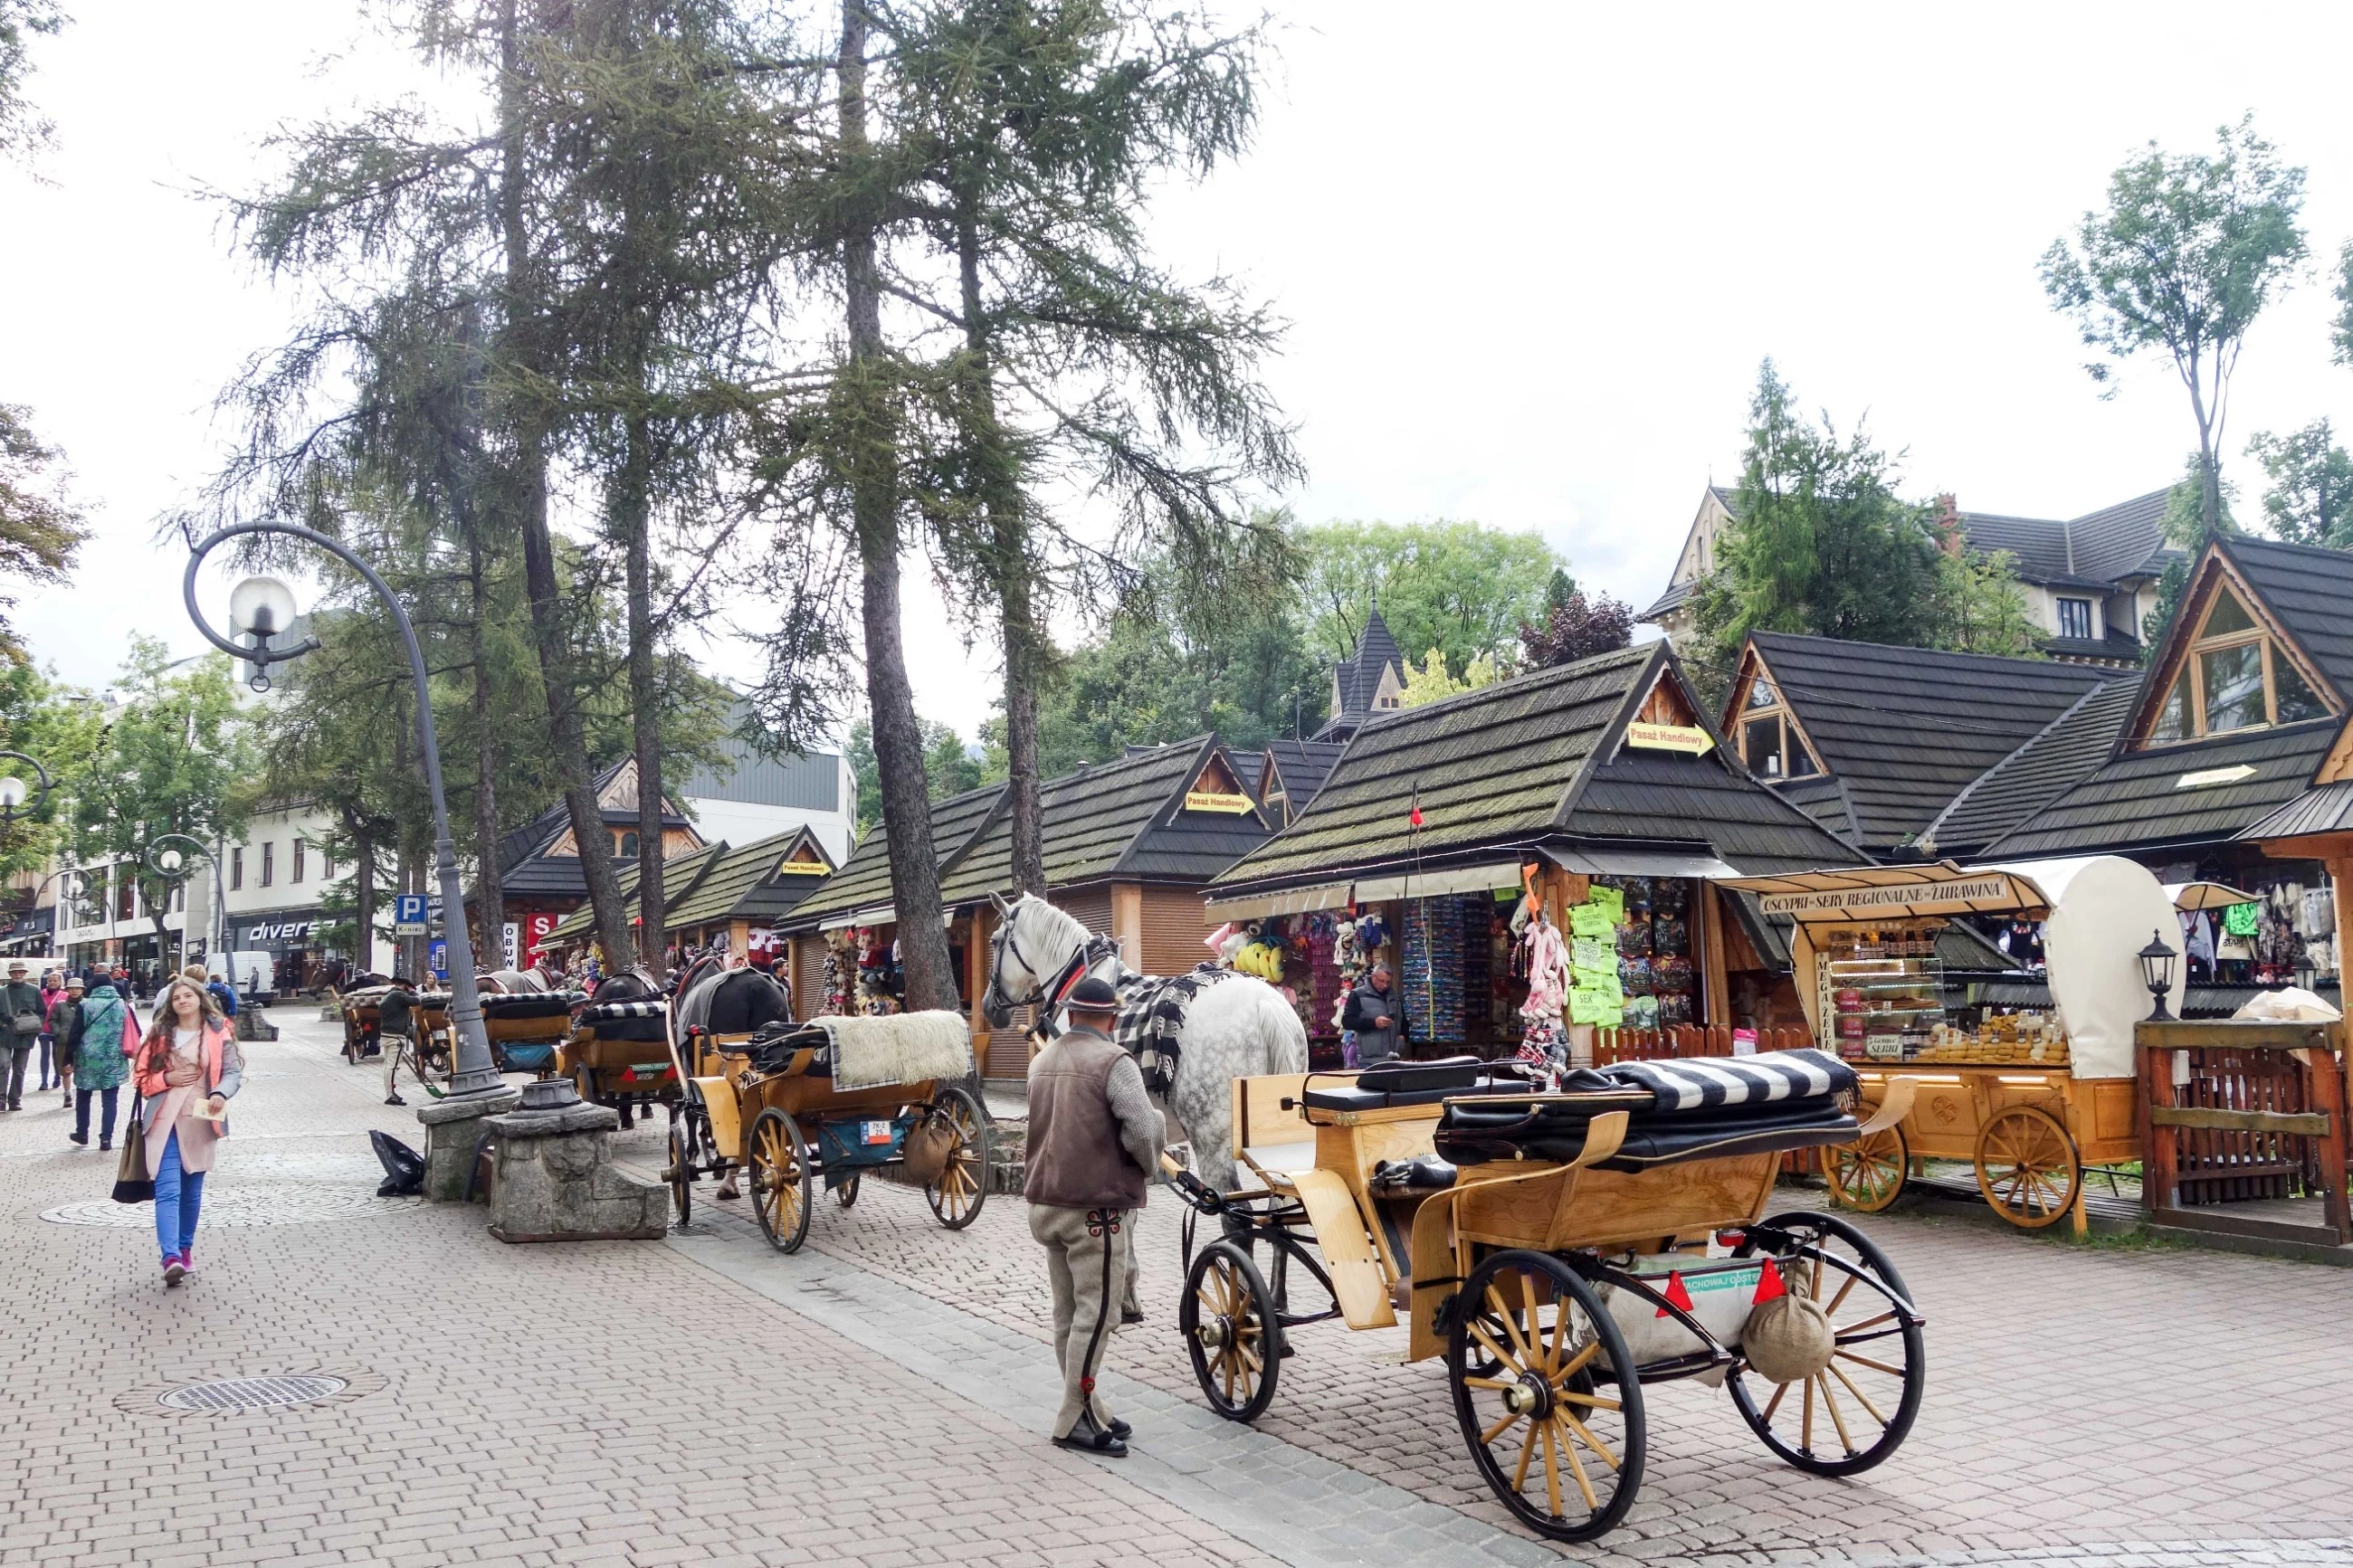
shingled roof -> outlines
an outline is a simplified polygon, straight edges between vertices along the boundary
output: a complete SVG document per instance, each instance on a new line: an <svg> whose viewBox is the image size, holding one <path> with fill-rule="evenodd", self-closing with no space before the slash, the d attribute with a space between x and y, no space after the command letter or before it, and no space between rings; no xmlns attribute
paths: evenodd
<svg viewBox="0 0 2353 1568"><path fill-rule="evenodd" d="M832 867L820 840L805 826L740 847L722 846L690 894L671 897L666 927L676 929L744 920L755 926L770 925L808 898L824 881L820 875L779 869L786 861Z"/></svg>
<svg viewBox="0 0 2353 1568"><path fill-rule="evenodd" d="M886 831L879 826L863 839L839 868L779 921L780 928L797 931L817 928L823 921L888 907L893 894ZM934 853L944 877L957 857L987 825L1008 787L1001 783L933 802L928 812Z"/></svg>
<svg viewBox="0 0 2353 1568"><path fill-rule="evenodd" d="M1040 786L1041 854L1049 888L1056 891L1108 880L1203 882L1265 838L1270 829L1255 803L1245 812L1187 811L1184 797L1212 763L1246 795L1252 782L1236 776L1215 736L1204 736L1139 752L1050 781ZM978 901L994 892L1013 893L1009 815L1000 808L943 878L942 899L950 905Z"/></svg>
<svg viewBox="0 0 2353 1568"><path fill-rule="evenodd" d="M704 845L664 863L662 881L666 909L665 930L684 923L674 917L679 900L689 898L726 847L723 841ZM623 898L624 919L635 924L642 908L637 891L642 878L638 861L631 859L616 865L617 882ZM548 940L561 943L586 935L595 931L593 906L585 903L561 919L548 933Z"/></svg>
<svg viewBox="0 0 2353 1568"><path fill-rule="evenodd" d="M586 899L586 880L577 855L556 856L549 853L572 829L566 804L560 799L526 824L501 836L498 850L501 891L506 897ZM592 786L599 800L601 820L607 827L634 832L638 825L634 758L624 758L598 773ZM667 800L662 820L666 828L692 828L689 819Z"/></svg>
<svg viewBox="0 0 2353 1568"><path fill-rule="evenodd" d="M1762 657L1771 681L1840 790L1836 809L1823 792L1810 792L1809 805L1826 826L1875 856L1904 851L1966 787L2115 675L2095 667L1873 644L1757 631L1748 643Z"/></svg>
<svg viewBox="0 0 2353 1568"><path fill-rule="evenodd" d="M1266 745L1264 767L1258 779L1258 792L1262 804L1270 798L1270 792L1279 793L1288 807L1288 815L1293 818L1314 798L1345 749L1345 743L1293 740L1272 740Z"/></svg>
<svg viewBox="0 0 2353 1568"><path fill-rule="evenodd" d="M2091 689L2034 737L1963 789L1923 834L1924 851L1942 856L1969 856L2019 826L2105 765L2135 704L2142 676L2122 675Z"/></svg>
<svg viewBox="0 0 2353 1568"><path fill-rule="evenodd" d="M1049 888L1056 891L1107 881L1201 883L1265 838L1268 824L1249 791L1252 781L1237 776L1216 736L1204 736L1124 754L1040 785L1041 849ZM932 826L944 904L952 908L1013 892L1008 786L998 784L933 805ZM807 930L849 914L890 905L892 889L884 835L872 834L833 877L779 923L790 930ZM1187 809L1187 795L1212 768L1248 805L1241 811Z"/></svg>
<svg viewBox="0 0 2353 1568"><path fill-rule="evenodd" d="M2231 838L2272 811L2303 795L2334 742L2340 725L2330 718L2277 728L2246 731L2191 744L2158 747L2120 754L1982 852L1988 859L2185 847Z"/></svg>
<svg viewBox="0 0 2353 1568"><path fill-rule="evenodd" d="M1464 695L1373 720L1357 731L1315 798L1291 826L1220 874L1213 885L1221 892L1304 884L1377 865L1458 858L1485 847L1545 843L1672 847L1720 856L1741 868L1853 864L1855 852L1747 775L1718 748L1703 757L1621 748L1626 727L1655 687L1665 681L1688 704L1687 689L1668 646L1656 642L1514 679ZM1417 800L1424 819L1417 833L1408 817Z"/></svg>
<svg viewBox="0 0 2353 1568"><path fill-rule="evenodd" d="M2215 546L2238 569L2296 645L2316 663L2341 703L2353 708L2353 553L2332 549L2288 544L2239 534L2218 539Z"/></svg>

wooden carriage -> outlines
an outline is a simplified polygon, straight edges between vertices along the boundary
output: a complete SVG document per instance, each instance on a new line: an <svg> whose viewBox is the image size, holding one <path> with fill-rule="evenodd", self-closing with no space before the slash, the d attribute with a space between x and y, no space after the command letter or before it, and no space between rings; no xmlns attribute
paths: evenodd
<svg viewBox="0 0 2353 1568"><path fill-rule="evenodd" d="M959 1014L934 1011L879 1018L828 1019L744 1036L713 1036L696 1030L678 1047L675 1060L684 1088L665 1170L680 1224L691 1218L693 1186L701 1177L746 1173L754 1215L773 1247L789 1254L803 1245L818 1182L845 1209L856 1204L864 1173L896 1168L921 1184L936 1219L947 1229L963 1229L976 1219L987 1198L989 1156L988 1122L983 1108L966 1089L940 1079L972 1070L968 1027ZM845 1064L843 1032L861 1036L899 1037L908 1058L930 1061L931 1075L879 1081L871 1070L854 1077ZM951 1027L963 1038L960 1068L937 1048Z"/></svg>
<svg viewBox="0 0 2353 1568"><path fill-rule="evenodd" d="M669 1038L669 1004L658 997L592 1003L573 1015L556 1054L553 1075L572 1078L581 1100L617 1109L625 1127L631 1125L635 1112L678 1102L681 1093L681 1078Z"/></svg>
<svg viewBox="0 0 2353 1568"><path fill-rule="evenodd" d="M1334 1317L1358 1330L1391 1327L1407 1311L1409 1362L1443 1355L1458 1425L1482 1479L1519 1520L1555 1540L1592 1541L1621 1520L1641 1482L1645 1441L1642 1384L1690 1375L1724 1377L1746 1422L1778 1457L1817 1474L1854 1474L1883 1460L1909 1431L1925 1386L1923 1321L1896 1270L1862 1233L1829 1215L1769 1214L1782 1151L1855 1135L1852 1117L1821 1118L1776 1138L1745 1134L1736 1152L1712 1154L1706 1137L1679 1153L1649 1132L1630 1157L1629 1110L1592 1110L1568 1158L1506 1158L1449 1168L1433 1163L1434 1133L1451 1103L1541 1117L1591 1095L1534 1095L1479 1074L1474 1062L1452 1083L1421 1069L1244 1079L1234 1085L1234 1156L1257 1184L1219 1194L1174 1162L1165 1163L1180 1195L1223 1233L1196 1253L1187 1217L1187 1272L1178 1318L1201 1391L1221 1415L1248 1422L1269 1407L1293 1330ZM1768 1384L1742 1349L1743 1328L1767 1300L1796 1291L1828 1316L1818 1363ZM1329 1294L1327 1310L1294 1312L1291 1297L1303 1273ZM1908 1084L1891 1082L1873 1132L1908 1110Z"/></svg>
<svg viewBox="0 0 2353 1568"><path fill-rule="evenodd" d="M454 1047L449 996L447 993L421 992L412 1014L426 1070L425 1080L429 1088L436 1082L445 1083ZM343 1053L349 1064L357 1065L378 1053L382 998L391 987L378 984L347 993L333 993L340 1012L343 1032ZM437 1079L430 1072L431 1064L440 1062L441 1070Z"/></svg>
<svg viewBox="0 0 2353 1568"><path fill-rule="evenodd" d="M2136 958L2151 935L2178 930L2172 899L2146 868L2116 857L1964 868L1947 862L1739 879L1724 885L1760 894L1765 913L1792 918L1799 991L1827 1049L1862 1047L1855 1066L1867 1103L1876 1103L1898 1075L1915 1085L1909 1116L1824 1155L1824 1176L1841 1205L1868 1213L1886 1209L1929 1159L1966 1162L1993 1212L2021 1228L2043 1228L2067 1218L2078 1235L2086 1230L2085 1170L2141 1159L2132 1031L2153 1005ZM1941 980L1929 963L1905 955L1933 930L1957 916L1979 913L2044 920L2048 988L2054 1005L2049 1016L1989 1016L1978 1027L1917 1027L1921 1017L1945 1016ZM1885 1032L1838 1033L1890 993L1894 1003ZM1834 935L1859 931L1880 938L1866 955L1841 963Z"/></svg>

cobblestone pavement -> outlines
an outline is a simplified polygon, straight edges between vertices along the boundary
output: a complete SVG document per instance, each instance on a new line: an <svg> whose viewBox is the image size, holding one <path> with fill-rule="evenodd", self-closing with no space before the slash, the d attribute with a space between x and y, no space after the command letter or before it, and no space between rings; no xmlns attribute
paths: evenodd
<svg viewBox="0 0 2353 1568"><path fill-rule="evenodd" d="M368 1127L419 1142L411 1113L375 1105L381 1078L342 1064L332 1027L281 1007L282 1042L248 1047L252 1070L216 1174L197 1279L175 1294L159 1288L146 1213L104 1205L111 1163L70 1147L53 1096L0 1121L0 1567L19 1563L897 1563L1654 1562L2095 1564L2103 1568L2353 1568L2353 1510L2337 1476L2353 1427L2353 1368L2338 1346L2353 1279L2342 1271L2214 1254L2071 1247L1947 1221L1873 1222L1930 1315L1931 1386L1919 1425L1899 1456L1856 1481L1815 1480L1769 1461L1722 1395L1683 1384L1653 1394L1651 1470L1630 1521L1601 1549L1560 1552L1513 1528L1471 1474L1435 1365L1400 1366L1401 1334L1307 1330L1257 1431L1217 1420L1201 1405L1173 1329L1178 1210L1164 1199L1143 1221L1146 1324L1116 1342L1113 1386L1138 1428L1135 1456L1120 1467L1057 1452L1039 1436L1054 1394L1041 1276L1018 1201L997 1199L969 1231L943 1233L916 1193L869 1182L855 1210L821 1205L803 1254L775 1256L734 1205L699 1204L694 1227L665 1243L504 1247L483 1234L481 1212L376 1199ZM336 1401L264 1415L180 1415L154 1403L166 1386L199 1379L314 1371L348 1380ZM640 1127L619 1149L642 1168L659 1163L659 1128Z"/></svg>

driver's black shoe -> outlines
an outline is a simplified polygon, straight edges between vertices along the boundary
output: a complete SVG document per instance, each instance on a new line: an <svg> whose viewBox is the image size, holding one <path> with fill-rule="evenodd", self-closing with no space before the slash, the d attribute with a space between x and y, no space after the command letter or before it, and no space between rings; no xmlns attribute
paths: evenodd
<svg viewBox="0 0 2353 1568"><path fill-rule="evenodd" d="M1128 1451L1125 1441L1114 1431L1098 1429L1088 1414L1082 1412L1069 1434L1051 1439L1057 1447L1103 1457L1125 1458Z"/></svg>

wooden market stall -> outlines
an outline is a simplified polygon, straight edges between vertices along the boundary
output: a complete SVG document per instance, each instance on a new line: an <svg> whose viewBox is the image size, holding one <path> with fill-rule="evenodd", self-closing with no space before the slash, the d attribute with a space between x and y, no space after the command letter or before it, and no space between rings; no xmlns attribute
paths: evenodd
<svg viewBox="0 0 2353 1568"><path fill-rule="evenodd" d="M1117 938L1124 963L1146 973L1183 973L1208 957L1199 917L1201 886L1270 832L1262 809L1216 736L1149 747L1045 783L1040 789L1041 837L1049 900L1094 931ZM840 868L777 925L787 937L796 995L808 999L801 1013L889 1013L903 1004L887 840L880 830L868 837ZM1009 789L997 785L933 803L930 827L962 1008L971 1016L975 1053L987 1077L1019 1077L1027 1068L1029 1047L1022 1020L994 1033L972 1005L984 990L995 912L990 895L1014 896Z"/></svg>
<svg viewBox="0 0 2353 1568"><path fill-rule="evenodd" d="M836 869L819 837L804 826L744 845L733 845L723 840L702 846L666 863L663 869L665 945L702 948L723 937L731 953L744 953L752 929L769 929L818 888ZM584 944L594 939L593 911L585 904L560 921L544 941L558 950ZM626 917L634 928L641 918L638 868L632 864L617 868Z"/></svg>
<svg viewBox="0 0 2353 1568"><path fill-rule="evenodd" d="M1761 1020L1738 1009L1733 970L1756 957L1727 928L1713 878L1856 861L1855 851L1752 777L1719 746L1667 645L1651 644L1516 678L1449 700L1366 718L1314 795L1281 832L1223 871L1208 888L1207 922L1237 927L1273 957L1254 969L1294 991L1318 1066L1337 1067L1345 992L1377 954L1390 961L1416 1054L1513 1055L1532 1027L1565 1027L1572 1060L1591 1061L1603 1031L1663 1032L1753 1027ZM1558 1015L1527 1015L1531 943L1514 908L1533 889L1566 962Z"/></svg>
<svg viewBox="0 0 2353 1568"><path fill-rule="evenodd" d="M1988 1203L2010 1223L2035 1229L2066 1219L2084 1232L2084 1169L2139 1159L2133 1030L2154 1005L2137 955L2154 938L2179 954L2179 932L2173 900L2145 868L2114 856L1964 868L1948 862L1733 879L1725 887L1757 894L1764 911L1796 922L1791 945L1799 994L1820 1047L1853 1062L1871 1100L1899 1072L1917 1084L1911 1115L1874 1136L1831 1152L1826 1173L1848 1206L1876 1213L1891 1205L1921 1159L1967 1160ZM1936 950L1946 924L1968 915L2022 916L2042 921L2052 1007L2042 1012L1951 1006ZM2174 964L2167 1005L2179 1008L2184 977Z"/></svg>

